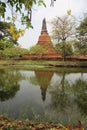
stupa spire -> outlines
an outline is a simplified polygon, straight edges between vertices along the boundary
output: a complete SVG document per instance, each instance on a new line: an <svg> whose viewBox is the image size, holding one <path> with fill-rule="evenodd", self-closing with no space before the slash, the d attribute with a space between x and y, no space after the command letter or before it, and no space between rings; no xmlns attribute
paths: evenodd
<svg viewBox="0 0 87 130"><path fill-rule="evenodd" d="M42 22L42 27L40 36L39 36L37 44L43 46L41 47L46 48L47 52L46 53L50 55L51 53L51 55L56 54L57 54L55 50L51 41L51 39L48 33L46 23L45 17Z"/></svg>
<svg viewBox="0 0 87 130"><path fill-rule="evenodd" d="M41 34L46 33L47 33L47 28L46 23L46 19L44 18L42 23L42 27Z"/></svg>

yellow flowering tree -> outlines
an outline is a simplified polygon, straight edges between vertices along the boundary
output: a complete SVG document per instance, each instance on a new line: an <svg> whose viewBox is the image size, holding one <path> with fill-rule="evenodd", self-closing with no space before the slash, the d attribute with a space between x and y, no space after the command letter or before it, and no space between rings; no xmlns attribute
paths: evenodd
<svg viewBox="0 0 87 130"><path fill-rule="evenodd" d="M14 24L5 22L0 22L0 50L4 50L5 48L9 48L14 46L15 43L17 46L18 43L17 42L20 37L24 35L25 30L19 29L16 28Z"/></svg>
<svg viewBox="0 0 87 130"><path fill-rule="evenodd" d="M19 29L17 30L14 25L11 25L8 30L8 31L11 35L13 40L15 41L19 40L17 39L24 35L25 30Z"/></svg>

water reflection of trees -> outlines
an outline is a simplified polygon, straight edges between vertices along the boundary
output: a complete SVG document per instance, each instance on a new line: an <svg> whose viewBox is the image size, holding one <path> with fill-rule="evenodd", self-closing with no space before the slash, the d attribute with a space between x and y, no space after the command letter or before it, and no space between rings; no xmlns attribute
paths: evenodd
<svg viewBox="0 0 87 130"><path fill-rule="evenodd" d="M57 120L61 121L62 119L63 123L66 119L67 121L67 118L68 114L67 114L69 111L70 107L71 103L70 105L70 100L68 96L69 96L66 91L66 88L70 86L70 85L66 79L65 78L65 73L61 73L63 74L56 75L59 77L57 81L51 86L50 86L49 90L48 90L51 96L51 102L48 107L48 110L46 111L51 111L50 114L52 114L50 118L54 118L54 121L59 121Z"/></svg>
<svg viewBox="0 0 87 130"><path fill-rule="evenodd" d="M51 80L53 76L53 72L49 71L50 72L42 71L35 71L35 76L31 77L30 78L30 82L35 85L39 85L41 90L42 100L45 101L46 97L46 93L47 89L50 84Z"/></svg>
<svg viewBox="0 0 87 130"><path fill-rule="evenodd" d="M4 101L14 97L17 91L18 91L20 86L18 82L22 79L22 77L19 71L15 70L7 69L9 70L5 69L7 70L0 70L0 101Z"/></svg>
<svg viewBox="0 0 87 130"><path fill-rule="evenodd" d="M60 75L57 74L58 77L61 77L57 79L59 80L51 86L50 85L49 92L51 96L51 101L48 107L47 108L48 110L46 111L50 111L50 115L53 120L54 117L54 120L59 121L57 120L62 121L66 123L69 122L75 122L76 120L80 120L82 116L82 113L84 118L84 115L87 115L87 81L83 79L82 78L82 77L78 79L73 82L70 82L66 77L66 73L64 73L66 72L62 73L62 75L58 74Z"/></svg>
<svg viewBox="0 0 87 130"><path fill-rule="evenodd" d="M72 85L75 96L76 96L75 100L76 104L77 102L78 108L82 114L87 115L87 81L83 80L85 79L79 78L80 79L76 80L77 81L73 84Z"/></svg>

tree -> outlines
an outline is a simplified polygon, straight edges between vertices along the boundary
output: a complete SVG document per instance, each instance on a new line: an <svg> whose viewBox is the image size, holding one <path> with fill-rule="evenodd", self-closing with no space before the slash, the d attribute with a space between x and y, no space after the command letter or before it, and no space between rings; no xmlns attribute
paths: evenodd
<svg viewBox="0 0 87 130"><path fill-rule="evenodd" d="M66 43L65 50L65 54L64 55L67 56L73 55L73 49L71 43L67 42ZM55 50L62 55L63 55L63 47L63 43L59 42L61 43L56 44L55 46Z"/></svg>
<svg viewBox="0 0 87 130"><path fill-rule="evenodd" d="M66 16L59 17L53 18L55 19L51 22L52 28L52 36L53 40L57 43L60 43L60 41L63 46L62 47L63 51L62 49L63 54L63 58L65 55L66 41L70 40L70 38L72 38L75 34L75 19L72 17L68 15L64 15Z"/></svg>
<svg viewBox="0 0 87 130"><path fill-rule="evenodd" d="M85 18L84 16L84 18L81 22L78 28L77 29L77 36L76 34L78 41L75 45L76 49L78 50L80 54L82 54L86 55L87 53L87 14Z"/></svg>
<svg viewBox="0 0 87 130"><path fill-rule="evenodd" d="M11 48L11 46L13 43L17 45L17 42L18 38L24 34L24 30L19 29L19 30L16 28L15 23L18 19L23 25L27 25L24 27L29 28L27 27L32 27L31 22L32 9L33 5L39 4L38 5L38 6L42 6L42 5L46 6L44 2L44 0L0 0L0 47L1 45L0 49L4 49L8 46L9 46L7 42L6 41L8 41L10 43L12 42L12 44L10 44L10 46ZM9 21L10 19L10 23L5 22L5 14L7 10L7 7L9 7L11 14L10 18L9 16L8 19ZM1 21L1 16L3 20L4 17L4 22ZM17 15L19 16L17 19Z"/></svg>
<svg viewBox="0 0 87 130"><path fill-rule="evenodd" d="M38 5L38 6L42 6L42 5L46 6L44 2L44 0L8 0L4 1L0 0L0 17L1 15L4 19L5 15L6 9L8 5L12 10L12 16L14 11L15 12L19 14L20 16L20 20L22 24L26 24L26 27L30 27L31 25L31 21L32 9L33 5L39 4Z"/></svg>
<svg viewBox="0 0 87 130"><path fill-rule="evenodd" d="M14 44L18 45L17 41L19 37L20 37L24 34L24 30L20 29L17 29L14 24L5 22L1 22L0 20L0 50L3 50L7 48L15 46L14 45Z"/></svg>
<svg viewBox="0 0 87 130"><path fill-rule="evenodd" d="M5 14L7 6L9 6L11 9L12 19L14 19L14 12L15 12L19 13L21 22L22 24L26 24L26 27L32 27L31 24L32 11L32 7L37 4L39 6L40 6L44 5L46 8L46 5L44 1L45 0L4 0L6 1L0 0L0 20L2 16L4 18L5 18ZM57 1L55 0L50 0L51 2L50 6L54 6L54 1Z"/></svg>

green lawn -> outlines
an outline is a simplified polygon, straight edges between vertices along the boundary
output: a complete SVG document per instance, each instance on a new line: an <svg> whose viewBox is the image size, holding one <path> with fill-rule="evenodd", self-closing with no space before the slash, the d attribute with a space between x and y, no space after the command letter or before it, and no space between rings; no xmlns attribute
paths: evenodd
<svg viewBox="0 0 87 130"><path fill-rule="evenodd" d="M54 71L66 71L68 70L70 72L74 71L76 72L80 70L81 72L81 70L87 72L87 61L81 61L75 62L77 61L73 62L75 61L64 61L66 62L62 61L51 61L47 60L49 61L45 60L0 60L0 68L13 68L20 69L35 70L39 70ZM84 67L81 67L82 66Z"/></svg>
<svg viewBox="0 0 87 130"><path fill-rule="evenodd" d="M87 61L53 61L47 60L49 61L45 60L0 60L0 65L13 65L11 64L20 65L50 65L48 64L57 65L73 65L80 64L87 65Z"/></svg>

